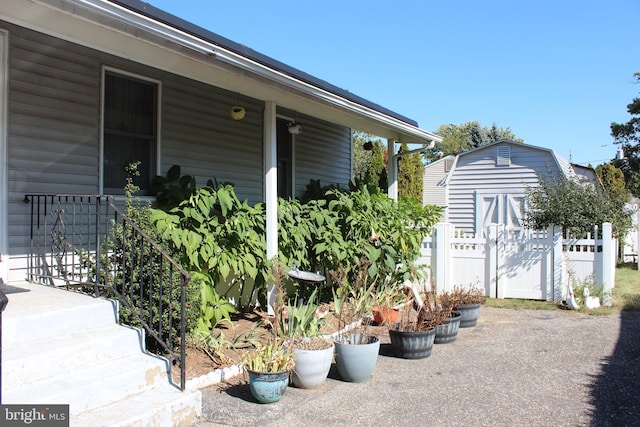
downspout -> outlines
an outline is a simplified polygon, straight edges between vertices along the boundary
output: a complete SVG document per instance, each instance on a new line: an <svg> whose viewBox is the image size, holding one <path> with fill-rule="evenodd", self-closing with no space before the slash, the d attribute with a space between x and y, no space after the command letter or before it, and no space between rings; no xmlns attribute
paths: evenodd
<svg viewBox="0 0 640 427"><path fill-rule="evenodd" d="M277 144L276 121L276 102L266 100L263 119L264 135L264 173L266 220L265 228L266 234L266 259L270 260L278 255L278 225L277 210L278 206L277 183ZM274 316L273 304L275 303L274 283L267 283L267 312L269 316Z"/></svg>

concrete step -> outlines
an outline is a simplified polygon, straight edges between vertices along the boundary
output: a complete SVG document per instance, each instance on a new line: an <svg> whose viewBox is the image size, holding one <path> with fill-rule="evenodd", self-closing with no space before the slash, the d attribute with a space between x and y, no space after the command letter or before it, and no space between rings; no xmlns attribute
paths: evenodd
<svg viewBox="0 0 640 427"><path fill-rule="evenodd" d="M159 385L168 384L168 360L143 354L136 354L102 363L81 369L60 372L55 376L39 381L29 381L12 388L3 386L3 403L10 404L28 403L39 404L70 404L70 412L74 414L121 400Z"/></svg>
<svg viewBox="0 0 640 427"><path fill-rule="evenodd" d="M69 404L72 426L167 426L190 425L201 412L201 394L199 390L180 391L169 379L171 369L170 362L164 358L145 353L144 335L142 331L117 324L117 304L112 301L39 285L21 283L15 285L30 291L11 294L2 321L2 338L3 404Z"/></svg>
<svg viewBox="0 0 640 427"><path fill-rule="evenodd" d="M82 329L90 329L115 324L116 320L117 304L113 301L100 298L96 298L60 289L49 288L39 285L31 285L28 292L13 294L8 295L9 302L3 314L2 327L2 340L3 348L44 339L54 336L70 334Z"/></svg>
<svg viewBox="0 0 640 427"><path fill-rule="evenodd" d="M3 368L3 385L7 388L12 388L25 383L41 381L58 375L62 372L82 369L112 360L143 352L144 334L138 329L113 324L91 329L79 329L75 332L63 335L52 335L44 339L18 343L3 348L2 360Z"/></svg>
<svg viewBox="0 0 640 427"><path fill-rule="evenodd" d="M92 410L73 415L70 420L70 425L74 427L154 427L177 426L191 426L201 414L202 402L202 396L200 390L189 390L182 392L170 385L167 385L148 390L118 402Z"/></svg>

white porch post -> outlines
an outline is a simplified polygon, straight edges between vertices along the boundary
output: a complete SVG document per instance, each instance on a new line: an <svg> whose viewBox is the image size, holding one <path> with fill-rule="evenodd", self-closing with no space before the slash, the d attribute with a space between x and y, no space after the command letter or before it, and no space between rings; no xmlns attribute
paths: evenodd
<svg viewBox="0 0 640 427"><path fill-rule="evenodd" d="M391 139L387 139L388 163L387 167L388 171L388 196L392 199L396 201L398 200L398 181L397 158L395 154L395 141Z"/></svg>
<svg viewBox="0 0 640 427"><path fill-rule="evenodd" d="M276 121L276 103L272 101L266 101L265 106L263 119L264 127L264 148L265 196L266 218L266 256L268 261L278 255L278 235L277 230L278 226L277 209L278 198L277 193L277 144ZM275 315L273 308L273 304L275 299L274 287L274 283L267 283L267 312L269 316Z"/></svg>

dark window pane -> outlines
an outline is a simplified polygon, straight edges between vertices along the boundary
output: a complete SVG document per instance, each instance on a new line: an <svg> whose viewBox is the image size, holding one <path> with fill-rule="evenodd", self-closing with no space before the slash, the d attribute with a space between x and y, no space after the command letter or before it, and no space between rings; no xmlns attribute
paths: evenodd
<svg viewBox="0 0 640 427"><path fill-rule="evenodd" d="M105 135L104 156L104 190L112 194L123 194L127 176L125 170L126 165L136 161L141 162L138 168L139 176L134 178L134 183L142 189L148 187L150 178L155 176L155 159L155 142L148 140L123 136Z"/></svg>
<svg viewBox="0 0 640 427"><path fill-rule="evenodd" d="M136 79L108 73L105 76L104 117L104 190L108 193L122 194L126 180L125 166L132 162L137 161L141 162L138 168L140 176L134 178L134 183L146 192L151 180L156 174L156 154L157 140L156 136L157 118L157 85Z"/></svg>
<svg viewBox="0 0 640 427"><path fill-rule="evenodd" d="M278 196L284 198L292 197L292 135L289 133L286 120L279 119L276 126L277 142L278 192Z"/></svg>

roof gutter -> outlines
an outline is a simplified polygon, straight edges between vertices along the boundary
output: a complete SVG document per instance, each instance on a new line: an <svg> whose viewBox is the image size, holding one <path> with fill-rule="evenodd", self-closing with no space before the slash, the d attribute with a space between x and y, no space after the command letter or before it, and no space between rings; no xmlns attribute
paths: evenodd
<svg viewBox="0 0 640 427"><path fill-rule="evenodd" d="M96 13L154 35L171 41L179 45L269 80L286 86L331 105L342 108L391 128L400 133L418 139L417 144L426 141L430 143L443 141L440 136L398 119L296 78L201 38L109 1L99 0L66 0L72 5L86 8ZM409 143L414 141L401 141Z"/></svg>

